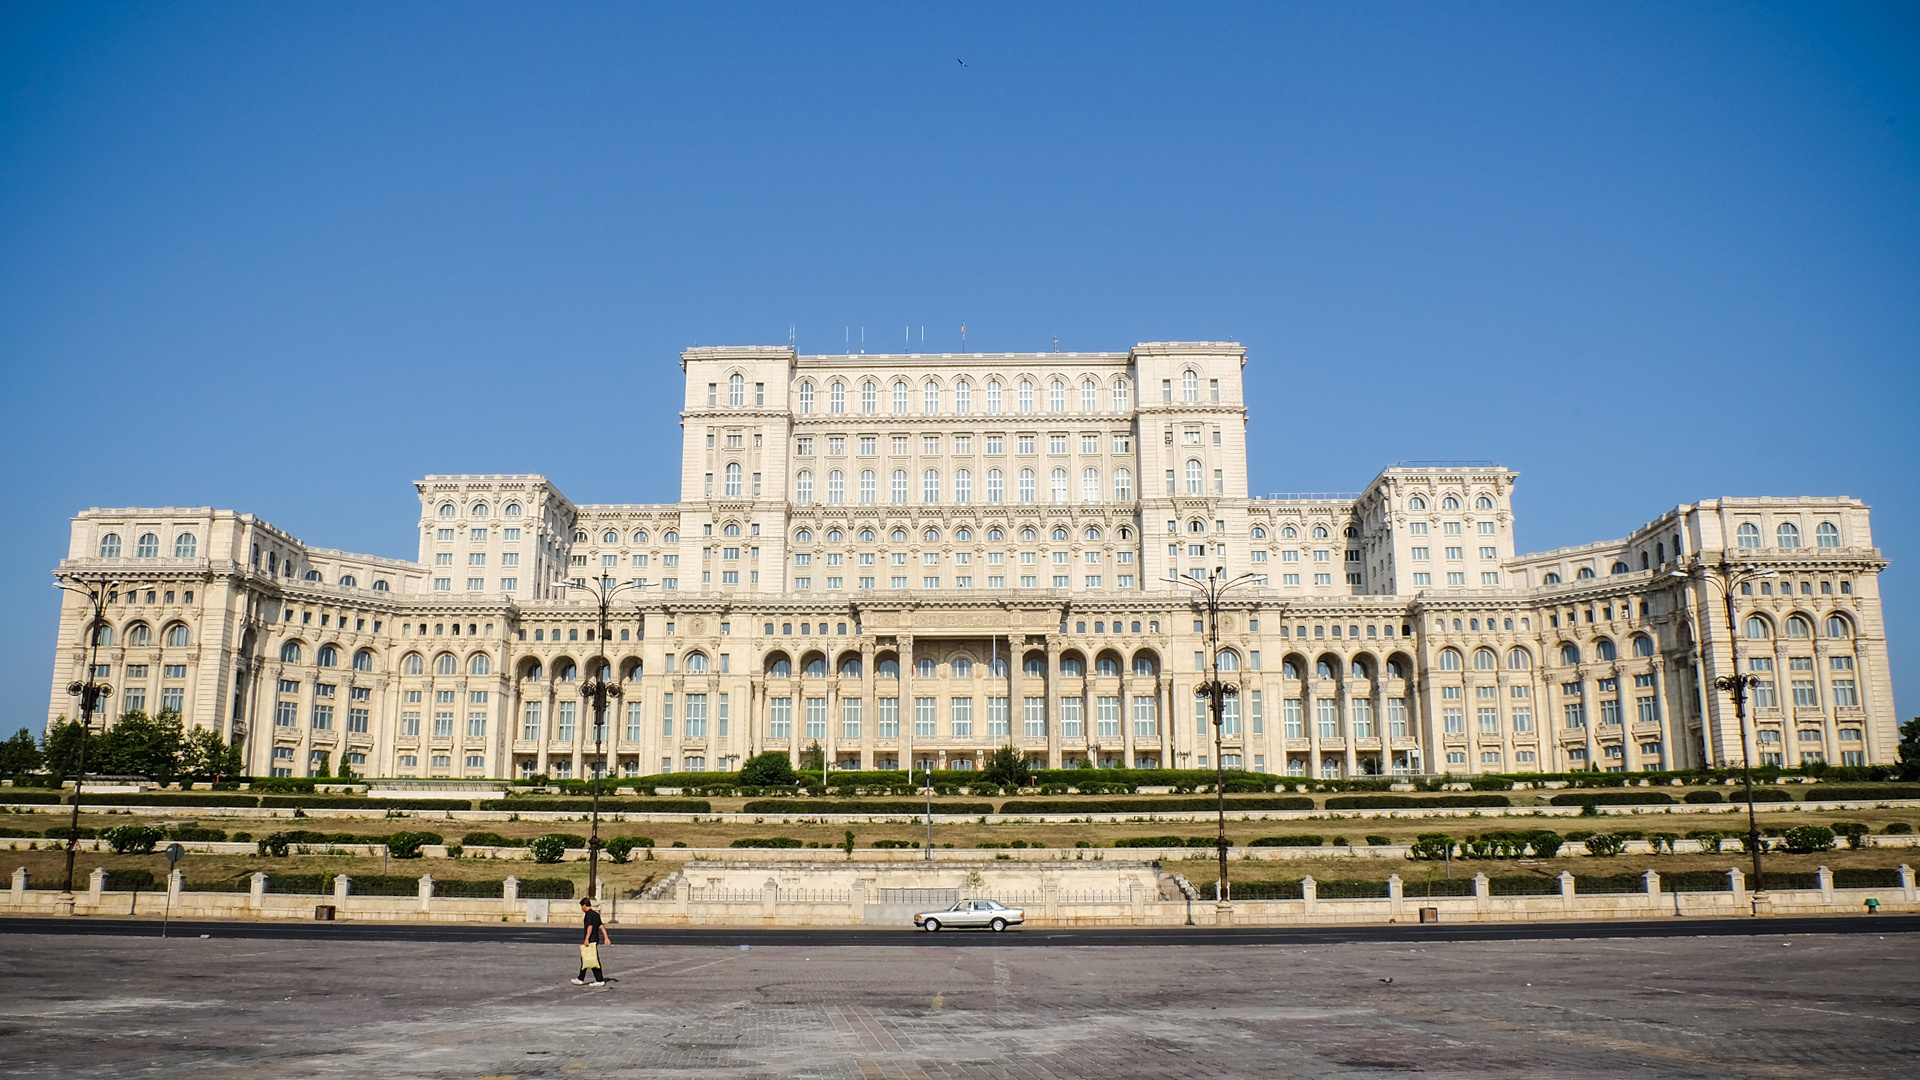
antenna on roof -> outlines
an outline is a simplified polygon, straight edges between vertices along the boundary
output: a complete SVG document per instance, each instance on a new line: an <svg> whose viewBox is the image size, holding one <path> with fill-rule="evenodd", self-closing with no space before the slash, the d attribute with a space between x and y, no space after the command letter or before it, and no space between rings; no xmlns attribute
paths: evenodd
<svg viewBox="0 0 1920 1080"><path fill-rule="evenodd" d="M789 331L789 349L795 348L796 338L796 324L790 324Z"/></svg>
<svg viewBox="0 0 1920 1080"><path fill-rule="evenodd" d="M1058 355L1059 352L1058 343L1058 336L1056 333L1053 337L1053 352Z"/></svg>

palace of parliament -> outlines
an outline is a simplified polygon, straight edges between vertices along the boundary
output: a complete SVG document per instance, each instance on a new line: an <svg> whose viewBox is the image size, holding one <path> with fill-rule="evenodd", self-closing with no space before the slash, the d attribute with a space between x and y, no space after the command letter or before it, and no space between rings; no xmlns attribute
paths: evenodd
<svg viewBox="0 0 1920 1080"><path fill-rule="evenodd" d="M1525 555L1514 550L1513 471L1491 463L1409 462L1385 468L1357 493L1253 496L1248 471L1241 345L1149 342L1118 353L800 356L786 346L686 350L679 501L665 504L576 505L542 475L437 475L421 478L418 557L400 560L315 547L246 512L206 508L90 509L75 516L60 573L116 583L100 625L82 598L68 594L58 630L47 718L73 714L68 685L94 672L114 688L107 712L174 710L242 746L252 774L313 775L323 767L376 777L583 777L598 759L583 683L602 675L620 687L603 731L606 767L619 775L734 769L754 753L823 751L833 769L978 768L1001 745L1051 767L1230 767L1300 777L1669 769L1742 762L1865 764L1896 760L1895 714L1868 506L1843 496L1716 498L1670 508L1615 539ZM1222 595L1214 655L1190 579L1249 577ZM1214 666L1231 683L1219 752L1197 686ZM1755 680L1744 733L1714 680L1737 666Z"/></svg>

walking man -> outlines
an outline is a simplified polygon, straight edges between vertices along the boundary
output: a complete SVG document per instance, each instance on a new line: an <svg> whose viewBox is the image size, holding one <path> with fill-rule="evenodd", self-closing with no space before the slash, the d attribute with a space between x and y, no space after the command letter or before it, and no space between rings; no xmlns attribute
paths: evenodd
<svg viewBox="0 0 1920 1080"><path fill-rule="evenodd" d="M578 977L571 980L574 985L587 985L593 987L604 987L607 983L597 952L599 944L610 944L601 916L592 906L591 899L584 897L579 901L583 914L583 941L580 947L581 957L581 969ZM596 931L600 941L595 941Z"/></svg>

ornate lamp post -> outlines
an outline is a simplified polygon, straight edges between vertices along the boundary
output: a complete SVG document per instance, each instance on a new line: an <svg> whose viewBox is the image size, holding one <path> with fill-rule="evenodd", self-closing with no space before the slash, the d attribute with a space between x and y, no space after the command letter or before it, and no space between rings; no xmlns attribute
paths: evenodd
<svg viewBox="0 0 1920 1080"><path fill-rule="evenodd" d="M1722 590L1732 672L1714 679L1716 689L1729 694L1733 702L1741 741L1742 769L1748 810L1749 828L1746 843L1753 865L1753 886L1751 894L1756 915L1764 888L1761 839L1753 798L1753 786L1745 707L1749 688L1756 679L1739 664L1738 640L1734 597L1736 588L1753 580L1777 576L1777 571L1748 564L1734 565L1723 555L1718 565L1708 565L1697 560L1687 569L1670 571L1668 577L1698 580L1703 583L1702 602L1706 600L1704 582L1717 582Z"/></svg>
<svg viewBox="0 0 1920 1080"><path fill-rule="evenodd" d="M1216 844L1218 867L1217 902L1223 905L1229 902L1228 861L1228 843L1225 831L1224 800L1224 767L1221 757L1223 742L1223 703L1225 698L1239 694L1237 685L1223 682L1218 675L1218 627L1221 598L1228 590L1261 582L1263 577L1249 572L1229 579L1224 567L1215 567L1204 579L1171 575L1166 580L1184 585L1194 590L1196 603L1202 605L1207 615L1207 680L1196 687L1196 692L1206 696L1209 702L1213 729L1218 825Z"/></svg>
<svg viewBox="0 0 1920 1080"><path fill-rule="evenodd" d="M104 609L121 585L119 580L69 574L56 574L55 587L83 598L89 613L86 629L88 652L85 677L68 685L68 693L78 700L81 725L69 835L66 847L65 871L62 891L57 900L57 909L64 914L72 914L74 907L73 883L85 768L85 754L93 714L113 692L110 684L96 680L100 628L105 625Z"/></svg>
<svg viewBox="0 0 1920 1080"><path fill-rule="evenodd" d="M597 605L599 633L604 661L597 669L589 672L580 689L581 697L592 705L594 720L594 761L589 765L592 825L589 843L589 894L594 900L599 900L598 856L601 845L599 837L601 772L604 767L605 720L609 699L618 700L623 694L609 657L604 657L606 643L609 637L609 613L614 598L622 593L647 587L631 581L621 582L604 575L580 585L564 579L554 583L558 587L584 589Z"/></svg>

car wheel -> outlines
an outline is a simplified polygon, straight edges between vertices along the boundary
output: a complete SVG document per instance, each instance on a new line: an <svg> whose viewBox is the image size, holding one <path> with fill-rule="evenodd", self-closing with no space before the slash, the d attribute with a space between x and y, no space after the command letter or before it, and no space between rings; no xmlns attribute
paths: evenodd
<svg viewBox="0 0 1920 1080"><path fill-rule="evenodd" d="M923 922L926 932L937 932L941 927L938 919L928 919Z"/></svg>
<svg viewBox="0 0 1920 1080"><path fill-rule="evenodd" d="M989 924L991 929L995 932L1003 932L1007 927L1008 923L1003 918L994 918Z"/></svg>

